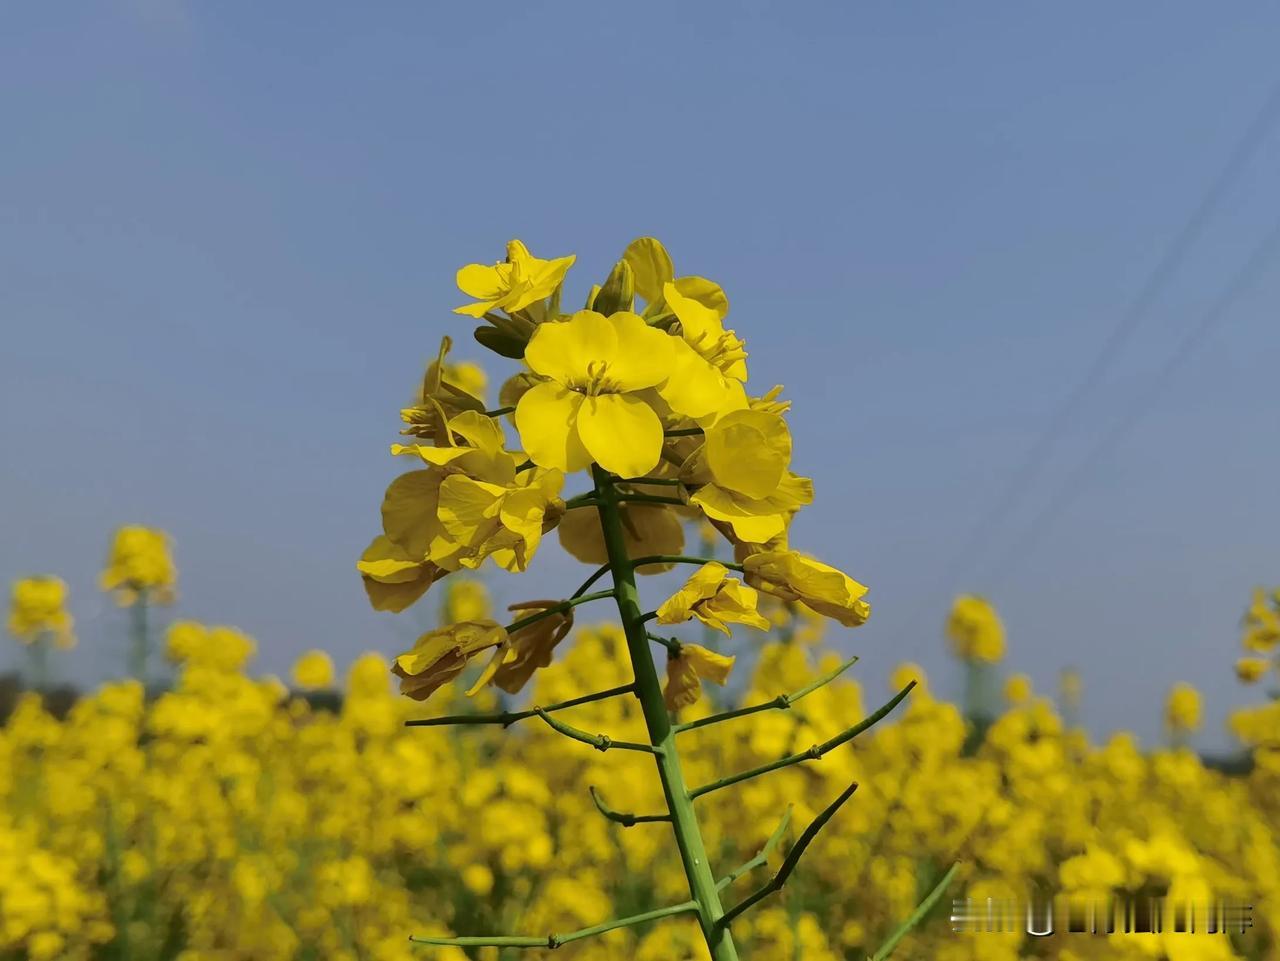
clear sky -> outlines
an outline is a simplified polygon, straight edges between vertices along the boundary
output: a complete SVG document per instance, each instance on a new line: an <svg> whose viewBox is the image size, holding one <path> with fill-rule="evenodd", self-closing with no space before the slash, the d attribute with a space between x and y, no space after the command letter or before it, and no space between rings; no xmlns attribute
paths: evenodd
<svg viewBox="0 0 1280 961"><path fill-rule="evenodd" d="M371 614L352 564L375 530L400 408L445 331L478 359L452 278L460 264L500 259L511 236L547 257L575 251L574 302L636 235L662 237L681 272L715 278L730 294L730 322L749 343L753 386L788 385L798 470L816 479L817 503L798 518L791 539L872 586L869 625L839 638L876 694L898 660L919 660L944 691L956 689L940 631L951 594L971 589L992 595L1010 630L1009 664L1048 690L1063 663L1081 664L1093 730L1129 727L1154 740L1164 692L1174 680L1193 680L1207 695L1206 746L1221 745L1224 712L1245 699L1231 673L1239 617L1254 583L1280 584L1280 446L1277 442L1280 266L1271 264L1169 378L1159 372L1280 216L1280 137L1270 132L1104 378L1068 418L1046 466L950 576L960 552L1205 194L1280 76L1275 54L1280 8L1266 3L893 4L875 3L238 4L138 0L84 5L14 4L0 33L0 518L0 578L51 570L69 580L83 641L70 675L91 681L122 663L124 620L95 590L112 527L141 522L171 531L181 572L179 615L240 626L260 640L260 668L281 672L302 649L399 651L417 622ZM1096 440L1136 407L1144 414L1074 487L1069 503L1026 549L1013 550ZM494 582L506 601L577 582L554 547L526 582Z"/></svg>

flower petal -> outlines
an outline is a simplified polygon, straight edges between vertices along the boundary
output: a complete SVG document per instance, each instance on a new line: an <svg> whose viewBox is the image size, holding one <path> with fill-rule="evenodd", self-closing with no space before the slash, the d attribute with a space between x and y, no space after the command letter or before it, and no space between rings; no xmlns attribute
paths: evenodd
<svg viewBox="0 0 1280 961"><path fill-rule="evenodd" d="M525 350L524 359L533 370L566 386L584 384L590 376L592 365L613 364L618 355L618 338L614 324L600 313L584 310L574 314L566 320L541 324L535 330Z"/></svg>
<svg viewBox="0 0 1280 961"><path fill-rule="evenodd" d="M661 421L651 407L635 396L623 394L608 394L585 399L577 413L577 433L592 458L602 467L624 478L641 476L653 470L659 463L664 436Z"/></svg>
<svg viewBox="0 0 1280 961"><path fill-rule="evenodd" d="M522 446L530 459L539 466L569 472L585 469L591 462L591 456L578 438L577 423L584 396L553 382L544 382L533 387L522 396L515 411L515 420Z"/></svg>

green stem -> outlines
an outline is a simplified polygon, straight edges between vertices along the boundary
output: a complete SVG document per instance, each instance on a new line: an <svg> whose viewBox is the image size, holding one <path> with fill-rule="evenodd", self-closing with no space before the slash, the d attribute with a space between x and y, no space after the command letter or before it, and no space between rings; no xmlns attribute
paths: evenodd
<svg viewBox="0 0 1280 961"><path fill-rule="evenodd" d="M648 753L661 753L661 749L652 745L616 740L605 734L591 734L554 718L542 708L536 706L533 711L548 725L558 733L577 741L588 744L603 752L613 748Z"/></svg>
<svg viewBox="0 0 1280 961"><path fill-rule="evenodd" d="M132 639L130 661L130 673L146 687L150 642L149 635L147 594L145 589L140 589L136 600L131 609L132 619Z"/></svg>
<svg viewBox="0 0 1280 961"><path fill-rule="evenodd" d="M559 603L511 623L504 628L509 634L535 623L545 618L568 610L581 604L615 595L613 589L596 593L581 595Z"/></svg>
<svg viewBox="0 0 1280 961"><path fill-rule="evenodd" d="M743 875L767 864L768 859L780 841L789 824L792 810L789 804L786 812L775 830L756 855L736 868L717 882L718 889L722 891Z"/></svg>
<svg viewBox="0 0 1280 961"><path fill-rule="evenodd" d="M743 565L729 561L722 561L711 558L686 555L649 555L634 560L630 564L635 568L656 564L677 564L704 565L710 563L718 563L728 569L740 572L744 570Z"/></svg>
<svg viewBox="0 0 1280 961"><path fill-rule="evenodd" d="M680 486L683 482L677 478L645 477L643 478L632 478L626 482L631 485L638 484L662 486Z"/></svg>
<svg viewBox="0 0 1280 961"><path fill-rule="evenodd" d="M28 648L31 665L31 685L33 690L43 693L48 686L48 653L50 632L43 631L33 639Z"/></svg>
<svg viewBox="0 0 1280 961"><path fill-rule="evenodd" d="M594 467L595 489L599 500L598 509L610 565L613 570L615 600L626 638L635 677L635 692L643 713L651 744L657 749L656 763L680 855L703 933L713 961L737 961L738 956L730 931L719 923L724 913L690 795L682 772L673 729L666 706L644 623L635 582L635 566L628 555L616 492L607 474L598 467Z"/></svg>
<svg viewBox="0 0 1280 961"><path fill-rule="evenodd" d="M408 720L404 726L421 726L480 725L497 724L507 727L514 723L537 715L537 711L532 709L519 711L488 714L467 714ZM633 692L634 687L631 683L599 692L578 697L546 706L542 710L548 713Z"/></svg>
<svg viewBox="0 0 1280 961"><path fill-rule="evenodd" d="M721 926L726 926L735 918L744 913L761 900L782 888L797 865L806 848L830 819L858 788L855 781L847 788L810 823L785 858L777 873L767 882L724 914L720 922Z"/></svg>
<svg viewBox="0 0 1280 961"><path fill-rule="evenodd" d="M411 937L410 941L418 944L463 947L524 947L554 949L564 944L601 934L618 928L637 925L682 913L698 911L698 904L693 900L623 918L609 921L564 935L553 934L541 937L504 936L482 937Z"/></svg>
<svg viewBox="0 0 1280 961"><path fill-rule="evenodd" d="M831 671L794 692L787 694L781 694L767 702L728 711L681 724L676 726L677 732L682 732L767 710L777 709L786 710L809 694L835 679L857 661L859 657L855 655Z"/></svg>
<svg viewBox="0 0 1280 961"><path fill-rule="evenodd" d="M877 951L870 957L868 961L883 961L888 958L902 938L917 926L946 890L962 862L956 861L909 917L897 928Z"/></svg>
<svg viewBox="0 0 1280 961"><path fill-rule="evenodd" d="M492 410L485 411L485 415L492 418L514 413L516 407L512 406L505 406Z"/></svg>
<svg viewBox="0 0 1280 961"><path fill-rule="evenodd" d="M641 493L621 493L616 495L616 502L658 504L680 506L687 506L686 502L677 498Z"/></svg>
<svg viewBox="0 0 1280 961"><path fill-rule="evenodd" d="M626 827L631 827L638 823L663 822L670 822L672 817L668 814L648 815L641 815L613 810L604 801L596 787L592 785L589 790L592 800L600 814L609 820Z"/></svg>
<svg viewBox="0 0 1280 961"><path fill-rule="evenodd" d="M682 650L683 646L680 641L674 638L666 638L650 633L648 635L649 640L662 645L674 656L679 656Z"/></svg>
<svg viewBox="0 0 1280 961"><path fill-rule="evenodd" d="M690 792L690 797L695 798L749 779L802 762L819 759L833 749L845 743L875 724L889 713L910 691L915 685L914 679L888 702L861 722L823 742L812 746L808 749L733 775L728 776L698 787Z"/></svg>
<svg viewBox="0 0 1280 961"><path fill-rule="evenodd" d="M704 434L703 428L697 427L671 430L664 431L664 436L669 437L694 436Z"/></svg>
<svg viewBox="0 0 1280 961"><path fill-rule="evenodd" d="M571 596L572 600L583 595L593 584L610 571L609 564L604 564L589 576L575 591Z"/></svg>

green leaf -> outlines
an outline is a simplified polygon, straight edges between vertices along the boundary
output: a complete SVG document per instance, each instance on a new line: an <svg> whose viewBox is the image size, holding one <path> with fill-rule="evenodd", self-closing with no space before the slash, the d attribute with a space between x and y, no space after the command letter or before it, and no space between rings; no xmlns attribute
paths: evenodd
<svg viewBox="0 0 1280 961"><path fill-rule="evenodd" d="M636 293L652 304L661 300L663 295L663 285L674 279L674 271L671 259L664 247L657 239L650 237L643 237L635 240L626 248L623 259L630 265L635 277L634 285Z"/></svg>
<svg viewBox="0 0 1280 961"><path fill-rule="evenodd" d="M502 356L513 359L522 359L527 342L511 334L502 332L491 326L479 326L474 331L474 337L477 342Z"/></svg>

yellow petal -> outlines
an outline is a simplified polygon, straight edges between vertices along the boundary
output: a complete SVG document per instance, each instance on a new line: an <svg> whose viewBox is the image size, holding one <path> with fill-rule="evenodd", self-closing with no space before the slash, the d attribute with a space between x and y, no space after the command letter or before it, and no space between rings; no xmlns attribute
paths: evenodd
<svg viewBox="0 0 1280 961"><path fill-rule="evenodd" d="M713 309L722 320L727 315L729 308L727 297L721 287L710 280L697 276L689 276L676 279L674 284L678 292L683 296L694 300L709 308Z"/></svg>
<svg viewBox="0 0 1280 961"><path fill-rule="evenodd" d="M741 383L727 377L680 338L669 338L671 352L669 377L658 391L674 412L697 419L722 414L747 407L748 402Z"/></svg>
<svg viewBox="0 0 1280 961"><path fill-rule="evenodd" d="M426 557L431 541L441 530L436 514L441 475L434 471L425 470L409 472L397 478L388 486L382 505L383 532L411 558Z"/></svg>
<svg viewBox="0 0 1280 961"><path fill-rule="evenodd" d="M564 321L545 323L538 326L527 345L524 358L532 370L567 386L584 384L589 378L592 369L599 369L600 365L611 365L618 357L618 339L615 326L610 320L597 312L584 310L574 314Z"/></svg>
<svg viewBox="0 0 1280 961"><path fill-rule="evenodd" d="M597 463L605 469L625 478L643 476L655 468L659 462L664 437L661 421L651 407L635 396L624 394L608 394L586 398L578 410L576 428L583 445Z"/></svg>
<svg viewBox="0 0 1280 961"><path fill-rule="evenodd" d="M553 382L544 382L533 387L522 396L515 412L515 420L522 447L533 462L539 466L569 472L585 469L591 462L591 456L578 438L577 423L584 397Z"/></svg>
<svg viewBox="0 0 1280 961"><path fill-rule="evenodd" d="M676 338L648 325L639 315L629 312L619 312L610 316L609 320L614 326L616 334L616 354L609 364L606 376L617 391L636 391L660 385L671 375L672 355Z"/></svg>
<svg viewBox="0 0 1280 961"><path fill-rule="evenodd" d="M724 655L695 644L681 646L681 656L689 659L699 676L703 679L722 685L727 681L735 661L735 657Z"/></svg>
<svg viewBox="0 0 1280 961"><path fill-rule="evenodd" d="M464 411L449 420L449 427L451 431L462 437L473 447L489 454L494 454L503 451L505 440L502 428L496 419L477 411Z"/></svg>
<svg viewBox="0 0 1280 961"><path fill-rule="evenodd" d="M752 498L765 498L777 490L787 470L792 452L792 440L785 421L778 415L756 410L738 410L725 415L706 431L706 452L707 464L716 483Z"/></svg>
<svg viewBox="0 0 1280 961"><path fill-rule="evenodd" d="M663 285L672 279L674 273L671 259L664 247L657 239L650 237L641 237L629 244L622 258L631 266L634 276L634 288L636 293L650 303L660 300L663 294Z"/></svg>
<svg viewBox="0 0 1280 961"><path fill-rule="evenodd" d="M695 347L701 342L712 344L725 333L720 314L712 308L691 297L681 294L675 283L667 283L664 289L664 296L667 303L681 323L682 335L685 340Z"/></svg>

